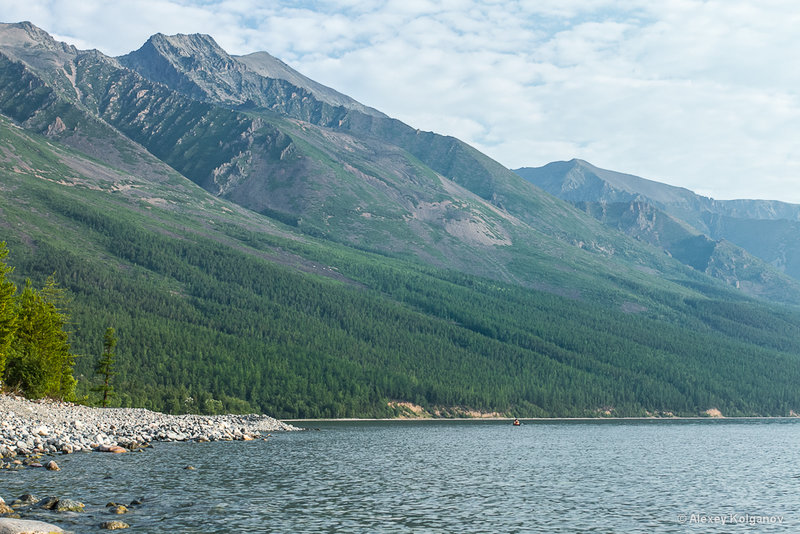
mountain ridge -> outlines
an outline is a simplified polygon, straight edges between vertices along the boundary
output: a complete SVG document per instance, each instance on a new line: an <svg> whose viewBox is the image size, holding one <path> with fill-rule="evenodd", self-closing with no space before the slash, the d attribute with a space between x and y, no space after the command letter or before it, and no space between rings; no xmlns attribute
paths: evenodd
<svg viewBox="0 0 800 534"><path fill-rule="evenodd" d="M800 220L800 205L776 200L748 199L719 200L699 195L688 189L659 182L626 173L598 168L585 160L573 159L569 161L552 162L538 168L522 167L513 171L526 178L530 177L543 184L547 190L555 190L561 184L561 192L557 195L572 202L596 200L596 195L590 193L576 176L582 176L585 180L593 177L612 186L610 193L620 195L616 197L603 197L604 201L629 201L641 196L663 208L672 204L696 204L702 208L718 214L737 217L773 220L777 219ZM563 180L559 177L565 175L569 177Z"/></svg>
<svg viewBox="0 0 800 534"><path fill-rule="evenodd" d="M473 177L454 176L442 178L424 166L402 146L393 145L394 132L386 140L350 128L330 129L300 120L290 113L288 119L253 110L246 112L192 99L180 91L172 92L160 81L149 81L110 58L95 61L95 54L80 54L64 59L79 71L81 99L67 94L80 108L96 113L100 119L215 194L235 199L244 205L322 234L335 234L351 242L368 240L368 246L399 254L407 251L443 267L451 263L485 274L495 271L510 279L527 276L496 263L504 255L486 256L484 248L527 239L554 251L562 240L580 249L607 254L609 250L626 251L632 247L611 247L602 242L618 239L604 233L590 218L584 218L548 196L542 195L495 162L453 138L418 132L403 124L400 128L414 137L414 148L425 151L426 160L437 159L437 167L459 176L462 169ZM451 179L478 197L452 200L446 186ZM37 126L41 132L64 117L52 112L36 114L48 122ZM66 139L71 134L71 121L63 120L66 129L57 135ZM565 217L574 225L566 236L560 220ZM209 40L184 37L194 43L209 44ZM476 174L474 161L484 162ZM222 53L212 45L210 54ZM492 172L496 178L481 179ZM224 134L224 142L214 138ZM511 237L522 230L524 236ZM347 111L353 117L364 115ZM525 225L513 223L519 218Z"/></svg>
<svg viewBox="0 0 800 534"><path fill-rule="evenodd" d="M743 269L751 271L740 280L759 285L758 278L763 278L760 289L750 285L751 294L769 294L780 300L793 303L800 278L800 252L797 237L800 233L800 205L768 200L716 200L696 194L687 189L656 182L632 175L601 169L578 159L565 162L554 162L542 167L516 169L517 174L546 191L572 203L610 225L671 252L693 256L694 260L687 263L697 268L697 261L709 263L713 249L697 235L705 235L707 242L728 243L720 249L728 252L728 269L720 268L718 255L715 276L739 288L737 271L741 274ZM645 235L629 216L626 221L620 218L625 211L640 210L643 205L651 205L650 216L673 221L671 237L656 233ZM781 297L784 287L790 288L791 298ZM690 252L683 244L694 243L696 251ZM702 250L708 250L703 259L698 257ZM681 250L671 250L671 245L679 245ZM772 269L789 276L784 278ZM607 217L613 211L618 217Z"/></svg>
<svg viewBox="0 0 800 534"><path fill-rule="evenodd" d="M92 128L114 128L122 134L114 143L119 163L134 141L211 192L309 231L395 254L410 253L428 263L531 284L529 273L516 258L520 241L543 250L558 251L560 243L602 255L665 265L649 252L607 233L556 203L506 169L455 138L414 130L396 120L322 103L284 80L266 79L239 63L207 35L154 35L138 51L117 59L56 45L52 38L28 25L5 27L26 33L28 41L14 57L32 59L29 64L67 100L77 106L80 117L69 120L50 112L15 118L30 123L37 120L36 128L87 150L86 135L71 131L70 125L102 120ZM605 193L632 198L630 183L663 192L662 205L687 205L705 202L685 189L666 187L629 175L600 170L584 162L573 162L573 190L585 190L586 177L625 177ZM743 272L731 258L728 274L715 268L716 277L735 287L756 295L791 302L797 300L800 288L771 274L758 281L762 271L749 268L742 279L735 271ZM691 265L711 262L711 255L696 257L707 245L687 234L672 251ZM30 52L38 38L50 59L36 67L38 55ZM433 174L414 163L418 156L433 164ZM226 137L213 152L204 148L219 135ZM467 188L459 194L465 201L448 199L456 186ZM111 162L107 145L93 154ZM497 248L511 246L517 251L507 255ZM705 221L713 226L725 223L725 219ZM257 93L264 107L259 107L251 97ZM659 247L658 239L643 240ZM151 127L151 120L168 127ZM237 99L230 96L247 87ZM577 176L585 185L576 189ZM744 266L753 262L745 256ZM792 288L783 292L781 284Z"/></svg>
<svg viewBox="0 0 800 534"><path fill-rule="evenodd" d="M728 415L788 414L800 406L800 393L792 386L800 376L800 315L792 308L755 299L676 260L653 245L610 228L578 208L544 192L456 138L417 130L396 120L325 103L283 80L271 81L253 73L248 83L264 89L257 98L228 99L242 66L201 37L180 37L218 57L216 62L181 55L182 42L161 51L171 74L162 81L153 80L96 51L31 49L7 43L6 36L26 29L0 25L0 155L2 235L20 272L39 278L55 272L75 296L75 347L87 355L110 323L120 333L122 403L179 412L203 410L221 400L226 410L260 410L286 417L393 416L400 401L462 414L463 408L542 416L701 414L713 407ZM643 206L630 216L647 226L653 213ZM78 360L78 375L91 376L90 362Z"/></svg>

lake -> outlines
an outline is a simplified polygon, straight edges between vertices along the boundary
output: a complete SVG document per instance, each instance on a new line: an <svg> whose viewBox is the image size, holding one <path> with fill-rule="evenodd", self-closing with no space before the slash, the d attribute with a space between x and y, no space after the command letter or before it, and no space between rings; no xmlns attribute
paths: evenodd
<svg viewBox="0 0 800 534"><path fill-rule="evenodd" d="M0 495L9 501L26 492L78 499L87 505L87 513L59 516L49 511L40 517L76 532L97 532L102 521L120 518L133 527L125 532L548 532L716 532L800 532L800 421L784 419L712 420L682 420L524 421L520 428L501 421L407 421L303 423L319 430L274 434L265 441L201 443L161 443L144 452L118 455L97 453L56 456L61 472L30 468L19 472L0 471ZM135 498L144 501L129 514L113 517L104 510L108 501L128 503Z"/></svg>

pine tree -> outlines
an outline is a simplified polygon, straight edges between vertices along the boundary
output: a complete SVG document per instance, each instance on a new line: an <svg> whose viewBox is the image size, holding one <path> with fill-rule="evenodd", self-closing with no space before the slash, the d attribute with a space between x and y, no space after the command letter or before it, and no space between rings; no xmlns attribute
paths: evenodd
<svg viewBox="0 0 800 534"><path fill-rule="evenodd" d="M116 361L114 351L117 341L114 328L107 327L104 337L104 350L96 366L96 374L103 376L103 383L97 386L92 388L92 391L102 392L102 407L107 407L109 397L115 395L114 389L110 382L111 379L115 374L113 367Z"/></svg>
<svg viewBox="0 0 800 534"><path fill-rule="evenodd" d="M70 318L63 308L66 299L64 290L58 287L51 275L42 291L34 290L29 279L17 299L17 326L7 358L5 376L7 385L20 390L24 395L34 398L47 397L62 398L71 398L74 392L76 381L72 374L74 355L70 352L69 337L66 327Z"/></svg>
<svg viewBox="0 0 800 534"><path fill-rule="evenodd" d="M16 327L17 315L15 299L16 287L13 282L6 280L6 276L12 272L13 268L7 266L4 260L8 253L5 242L0 242L0 383L2 385L7 357Z"/></svg>

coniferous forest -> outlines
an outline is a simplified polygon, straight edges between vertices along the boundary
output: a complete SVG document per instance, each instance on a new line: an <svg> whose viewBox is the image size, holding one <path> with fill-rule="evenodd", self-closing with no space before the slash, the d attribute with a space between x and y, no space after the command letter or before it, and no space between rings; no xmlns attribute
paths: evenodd
<svg viewBox="0 0 800 534"><path fill-rule="evenodd" d="M25 191L41 212L93 245L91 252L52 238L36 238L31 246L10 240L7 262L15 267L12 278L28 277L49 287L48 276L69 292L70 346L75 356L76 397L89 399L97 380L92 372L108 326L113 324L118 336L115 388L118 393L110 405L140 406L171 412L261 411L283 417L393 416L398 412L388 401L410 401L427 408L456 407L529 416L575 416L663 414L695 415L713 407L728 415L787 414L799 404L800 315L794 311L742 298L715 286L681 294L649 286L629 287L650 306L632 310L610 304L626 296L611 285L579 297L521 287L339 246L252 231L237 225L217 225L214 238L184 229L183 236L155 230L136 211L98 209L93 193L31 181ZM263 258L279 252L328 269L334 276L305 272Z"/></svg>

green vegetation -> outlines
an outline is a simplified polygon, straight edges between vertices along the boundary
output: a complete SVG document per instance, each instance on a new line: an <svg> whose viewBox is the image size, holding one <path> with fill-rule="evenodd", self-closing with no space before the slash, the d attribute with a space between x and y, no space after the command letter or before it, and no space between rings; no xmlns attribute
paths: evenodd
<svg viewBox="0 0 800 534"><path fill-rule="evenodd" d="M19 391L31 398L51 397L65 399L72 399L76 383L72 373L75 358L71 352L66 329L69 319L64 307L65 295L64 290L58 287L52 277L48 277L44 289L37 291L28 280L19 295L15 295L16 287L5 279L5 275L11 271L2 260L7 254L6 245L3 241L0 245L0 285L3 289L4 301L2 308L4 314L2 343L5 347L3 354L4 370L2 374L3 384L8 388Z"/></svg>
<svg viewBox="0 0 800 534"><path fill-rule="evenodd" d="M6 278L14 269L5 264L5 259L8 254L7 246L4 242L0 244L0 380L3 377L7 359L14 333L16 329L17 321L17 314L14 296L16 292L16 285Z"/></svg>
<svg viewBox="0 0 800 534"><path fill-rule="evenodd" d="M114 349L117 343L115 332L112 327L107 327L104 337L104 350L96 365L95 374L102 376L102 383L92 388L92 391L98 392L102 394L101 407L107 407L109 398L115 396L115 392L113 387L110 383L112 377L116 374L114 370L114 365L116 361L115 356Z"/></svg>
<svg viewBox="0 0 800 534"><path fill-rule="evenodd" d="M523 168L516 171L518 175L556 196L571 202L606 225L660 248L686 265L720 280L752 296L793 305L800 303L800 256L797 252L800 240L799 206L776 201L756 200L716 200L698 195L688 190L617 172L600 169L584 161L573 160L568 162L554 162L539 168Z"/></svg>
<svg viewBox="0 0 800 534"><path fill-rule="evenodd" d="M253 230L234 217L203 228L191 217L130 207L101 191L60 186L40 179L16 177L15 200L4 200L3 212L13 214L13 203L35 206L41 217L28 231L41 227L49 231L29 236L34 246L17 245L14 261L21 271L42 277L55 271L74 296L75 347L80 354L90 353L109 323L117 325L121 347L116 379L119 395L109 402L175 412L262 411L284 417L392 416L389 400L406 400L426 407L457 406L534 416L639 415L664 412L694 415L714 406L729 415L785 414L800 405L800 394L794 386L800 378L800 317L793 311L735 298L734 294L714 286L691 289L633 283L623 279L594 279L594 286L562 296L358 251L335 244ZM93 373L83 357L76 365L80 394L85 394ZM305 273L265 258L279 258L315 268ZM623 311L628 300L639 303L635 313Z"/></svg>

